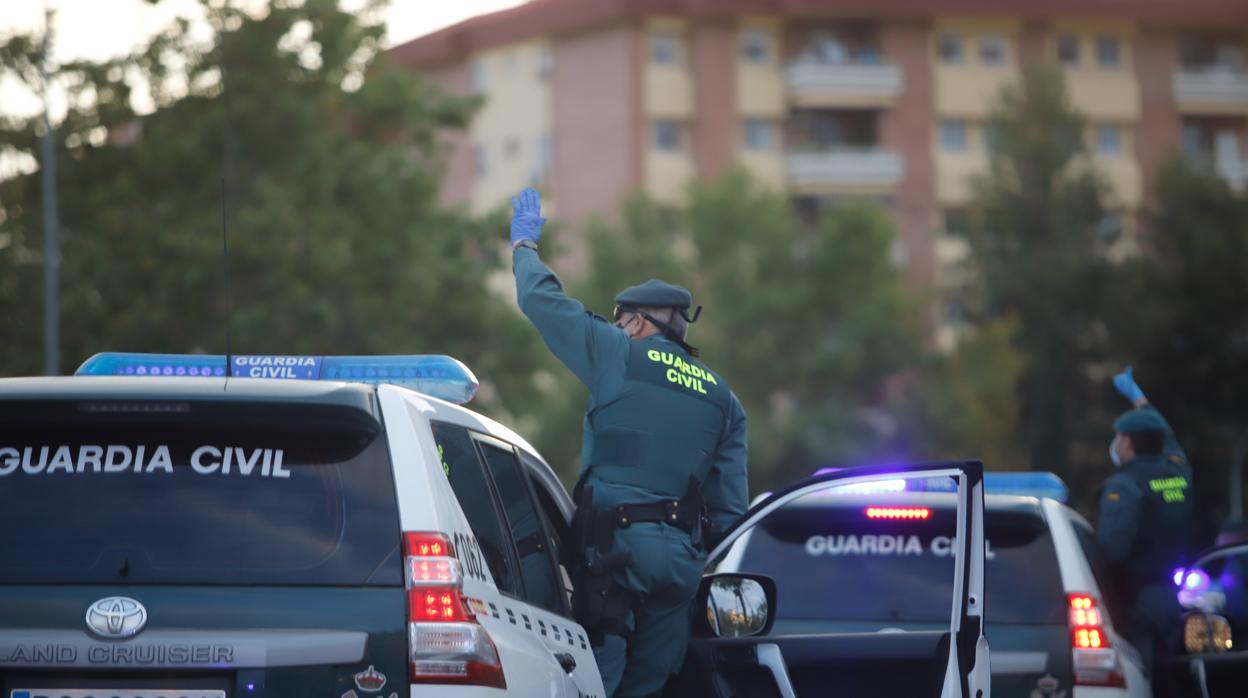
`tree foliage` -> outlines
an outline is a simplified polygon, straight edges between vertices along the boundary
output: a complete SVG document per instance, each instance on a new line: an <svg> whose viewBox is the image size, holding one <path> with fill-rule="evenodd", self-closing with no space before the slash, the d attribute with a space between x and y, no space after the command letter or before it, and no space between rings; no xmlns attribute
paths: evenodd
<svg viewBox="0 0 1248 698"><path fill-rule="evenodd" d="M60 65L57 80L69 89L69 111L57 129L61 232L62 370L69 370L96 350L223 352L226 321L222 256L223 205L229 229L236 353L449 353L462 357L493 382L525 381L538 349L509 307L487 288L486 279L506 266L498 251L498 221L472 221L437 207L441 155L436 133L465 125L475 103L443 95L409 71L390 66L381 52L380 2L355 13L343 11L336 0L277 0L264 7L203 0L211 34L206 39L185 20L177 21L131 54L101 63ZM30 374L40 367L41 194L38 173L0 181L0 328L0 374ZM34 86L37 37L15 36L0 48L3 71ZM40 119L7 118L0 127L0 147L37 158ZM149 91L154 110L136 114L133 97L139 89ZM484 407L499 412L498 396L520 391L485 388Z"/></svg>
<svg viewBox="0 0 1248 698"><path fill-rule="evenodd" d="M987 429L973 426L977 419L999 421L980 384L964 386L943 405L965 398L976 404L959 406L962 430L945 431L936 423L949 416L914 406L930 397L924 385L907 390L896 389L919 364L956 371L926 349L920 317L923 295L907 283L891 255L895 232L887 212L865 202L837 206L816 226L798 220L783 196L764 189L740 172L692 187L686 206L665 209L643 195L631 198L615 222L596 221L586 232L590 258L586 274L570 288L588 307L604 315L610 312L616 292L653 276L688 286L707 311L691 330L690 342L702 348L704 361L728 380L745 406L749 422L751 481L754 489L777 486L823 466L844 466L975 453ZM567 425L577 424L587 396L563 370L551 369L542 424L535 424L541 449L559 463L573 462L580 440L571 439Z"/></svg>
<svg viewBox="0 0 1248 698"><path fill-rule="evenodd" d="M1017 323L1011 319L999 319L966 331L953 352L933 353L920 360L901 399L895 401L910 450L927 458L956 457L981 459L990 470L1028 470L1027 460L1018 442L1020 404L1017 395L1017 387L1024 368L1024 358L1015 346Z"/></svg>
<svg viewBox="0 0 1248 698"><path fill-rule="evenodd" d="M1030 467L1073 475L1072 464L1083 460L1082 442L1104 437L1106 420L1093 418L1095 405L1104 399L1104 389L1089 369L1111 358L1107 318L1117 299L1116 273L1102 236L1110 190L1090 163L1084 140L1085 122L1069 103L1062 75L1055 67L1025 69L1020 83L1004 90L987 126L992 138L989 173L973 181L974 213L968 236L978 321L1008 320L1015 323L1014 342L1023 359L1017 394L1021 442Z"/></svg>
<svg viewBox="0 0 1248 698"><path fill-rule="evenodd" d="M1177 160L1165 168L1158 182L1156 205L1152 212L1145 255L1133 266L1133 303L1124 313L1123 332L1128 345L1124 353L1137 364L1136 372L1150 399L1163 408L1180 434L1197 470L1197 482L1209 502L1220 509L1226 504L1224 484L1227 480L1228 466L1248 448L1248 404L1243 400L1241 386L1248 384L1248 227L1248 196L1233 191L1215 172Z"/></svg>

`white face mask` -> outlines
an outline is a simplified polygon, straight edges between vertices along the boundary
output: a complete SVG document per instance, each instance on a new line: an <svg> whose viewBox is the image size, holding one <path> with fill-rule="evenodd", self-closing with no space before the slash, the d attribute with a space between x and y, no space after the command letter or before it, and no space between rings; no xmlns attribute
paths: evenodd
<svg viewBox="0 0 1248 698"><path fill-rule="evenodd" d="M1118 440L1116 436L1115 439L1110 443L1109 448L1110 459L1114 466L1120 468L1123 466L1116 446Z"/></svg>

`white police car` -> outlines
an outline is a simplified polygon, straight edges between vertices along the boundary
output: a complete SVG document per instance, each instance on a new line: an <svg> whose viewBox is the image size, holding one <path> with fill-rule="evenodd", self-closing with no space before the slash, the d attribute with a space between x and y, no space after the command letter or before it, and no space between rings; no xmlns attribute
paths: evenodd
<svg viewBox="0 0 1248 698"><path fill-rule="evenodd" d="M572 504L553 472L531 446L506 427L452 403L471 400L478 384L464 365L447 357L233 357L228 377L225 357L102 353L86 362L75 377L0 380L0 692L6 698L330 696L334 698L507 695L552 697L603 696L603 686L584 630L572 620L560 552Z"/></svg>
<svg viewBox="0 0 1248 698"><path fill-rule="evenodd" d="M859 486L844 487L793 501L738 539L717 571L762 574L775 579L777 590L774 635L842 634L860 639L864 633L921 633L946 626L954 565L951 555L957 539L953 516L956 503L944 481L896 479ZM1138 652L1116 631L1114 621L1123 619L1091 525L1065 504L1066 486L1049 473L986 473L984 521L987 546L985 576L985 635L991 644L992 692L995 697L1096 696L1150 696L1151 690Z"/></svg>

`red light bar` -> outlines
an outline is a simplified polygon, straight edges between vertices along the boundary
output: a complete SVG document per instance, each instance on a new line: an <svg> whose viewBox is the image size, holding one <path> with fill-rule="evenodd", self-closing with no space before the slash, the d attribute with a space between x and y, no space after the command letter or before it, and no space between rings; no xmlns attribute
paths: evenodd
<svg viewBox="0 0 1248 698"><path fill-rule="evenodd" d="M874 506L866 508L865 512L868 519L907 520L925 520L930 518L931 514L931 510L926 507L879 507Z"/></svg>

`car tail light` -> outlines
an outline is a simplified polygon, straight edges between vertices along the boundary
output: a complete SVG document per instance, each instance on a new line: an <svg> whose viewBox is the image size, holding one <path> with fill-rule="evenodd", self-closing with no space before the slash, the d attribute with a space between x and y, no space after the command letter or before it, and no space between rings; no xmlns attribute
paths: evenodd
<svg viewBox="0 0 1248 698"><path fill-rule="evenodd" d="M925 507L870 506L865 511L865 515L870 519L915 520L925 520L930 518L931 510Z"/></svg>
<svg viewBox="0 0 1248 698"><path fill-rule="evenodd" d="M1125 678L1122 672L1117 651L1113 648L1103 624L1103 620L1095 598L1087 594L1070 594L1068 598L1069 620L1072 636L1072 660L1076 686L1096 686L1125 687Z"/></svg>
<svg viewBox="0 0 1248 698"><path fill-rule="evenodd" d="M462 593L462 566L454 555L449 537L441 533L410 533L404 533L405 575L408 603L409 671L412 683L472 685L506 689L506 684L497 648L464 599Z"/></svg>

